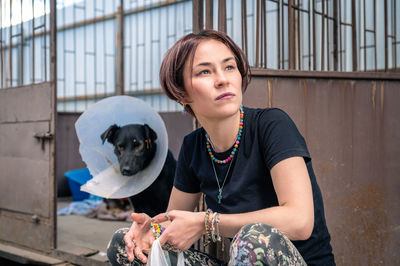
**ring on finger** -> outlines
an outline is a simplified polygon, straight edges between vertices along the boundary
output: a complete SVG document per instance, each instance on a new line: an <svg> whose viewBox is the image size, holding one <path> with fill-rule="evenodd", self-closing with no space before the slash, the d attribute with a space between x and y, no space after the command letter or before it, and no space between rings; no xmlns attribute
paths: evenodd
<svg viewBox="0 0 400 266"><path fill-rule="evenodd" d="M146 220L146 217L144 213L141 213L143 217L143 224Z"/></svg>
<svg viewBox="0 0 400 266"><path fill-rule="evenodd" d="M169 221L171 221L170 217L169 216L167 211L165 214L165 218Z"/></svg>

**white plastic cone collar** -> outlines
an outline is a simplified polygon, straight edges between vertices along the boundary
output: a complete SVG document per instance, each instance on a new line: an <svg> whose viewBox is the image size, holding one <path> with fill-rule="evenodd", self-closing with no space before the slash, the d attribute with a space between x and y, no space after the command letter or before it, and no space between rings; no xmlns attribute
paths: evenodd
<svg viewBox="0 0 400 266"><path fill-rule="evenodd" d="M76 131L80 144L79 150L82 158L86 164L93 178L85 184L81 186L81 190L105 198L125 198L139 193L151 185L160 173L165 162L168 150L168 137L164 122L158 113L148 104L140 99L128 96L112 96L104 99L89 107L79 118L75 124ZM114 146L106 141L103 145L100 135L113 124L120 126L131 124L148 124L157 134L157 147L155 156L149 165L143 170L132 176L124 176L120 173L118 160L114 152Z"/></svg>

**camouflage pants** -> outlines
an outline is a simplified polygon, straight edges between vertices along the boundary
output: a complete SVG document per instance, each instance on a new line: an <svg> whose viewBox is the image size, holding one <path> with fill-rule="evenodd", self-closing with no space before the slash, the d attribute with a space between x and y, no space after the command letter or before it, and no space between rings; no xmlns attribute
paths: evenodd
<svg viewBox="0 0 400 266"><path fill-rule="evenodd" d="M286 236L282 234L276 229L265 224L257 223L244 226L236 235L230 247L230 258L229 265L306 265L306 264L298 251ZM123 239L124 235L128 230L128 228L123 228L115 232L108 246L107 253L109 260L112 265L120 265L124 266L145 265L136 259L132 262L128 261L125 250L125 245ZM183 252L185 265L226 265L227 263L219 260L199 251L190 249ZM165 250L164 254L170 265L176 265L177 261L177 253Z"/></svg>

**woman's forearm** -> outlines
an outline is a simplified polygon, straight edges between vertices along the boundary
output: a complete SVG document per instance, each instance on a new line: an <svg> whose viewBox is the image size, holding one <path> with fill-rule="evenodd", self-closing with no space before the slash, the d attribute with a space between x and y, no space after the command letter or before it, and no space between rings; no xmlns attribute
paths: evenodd
<svg viewBox="0 0 400 266"><path fill-rule="evenodd" d="M314 215L305 215L299 210L294 207L288 206L278 206L257 211L238 214L221 214L220 219L219 228L221 236L233 238L238 231L239 231L241 227L247 224L261 222L273 226L279 230L291 240L303 240L308 239L312 232L314 223Z"/></svg>

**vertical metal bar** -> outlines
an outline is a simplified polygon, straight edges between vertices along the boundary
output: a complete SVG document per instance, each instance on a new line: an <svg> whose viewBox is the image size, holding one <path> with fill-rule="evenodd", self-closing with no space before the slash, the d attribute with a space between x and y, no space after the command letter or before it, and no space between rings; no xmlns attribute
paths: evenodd
<svg viewBox="0 0 400 266"><path fill-rule="evenodd" d="M261 49L260 54L261 55L260 60L260 67L265 68L266 62L264 59L266 55L266 51L265 32L265 0L261 0L260 3L260 46Z"/></svg>
<svg viewBox="0 0 400 266"><path fill-rule="evenodd" d="M357 71L358 70L358 66L357 53L358 52L357 45L357 33L356 14L356 5L355 1L357 0L352 0L352 55L353 71Z"/></svg>
<svg viewBox="0 0 400 266"><path fill-rule="evenodd" d="M373 17L374 23L374 61L375 71L377 71L377 49L376 32L376 0L374 0L373 3L373 7L374 19Z"/></svg>
<svg viewBox="0 0 400 266"><path fill-rule="evenodd" d="M74 55L74 89L74 98L75 96L74 103L74 110L75 112L78 111L77 108L78 101L77 92L77 55L76 56L77 47L76 28L74 28L73 31L73 39L74 49L73 47ZM74 1L73 8L73 20L75 24L76 22L76 4Z"/></svg>
<svg viewBox="0 0 400 266"><path fill-rule="evenodd" d="M288 30L289 36L288 34L289 54L289 69L294 69L295 67L295 40L294 23L295 25L294 15L293 0L289 0L288 3Z"/></svg>
<svg viewBox="0 0 400 266"><path fill-rule="evenodd" d="M20 31L20 72L19 85L23 85L23 58L24 54L23 51L24 45L23 28L23 14L22 1L21 4L21 9L20 7L21 14Z"/></svg>
<svg viewBox="0 0 400 266"><path fill-rule="evenodd" d="M388 71L388 9L387 0L384 0L384 23L385 39L384 43L385 45L385 56L384 54L385 62L385 72Z"/></svg>
<svg viewBox="0 0 400 266"><path fill-rule="evenodd" d="M63 61L63 75L62 73L63 79L60 80L63 80L63 92L62 96L65 97L66 93L66 85L65 87L66 81L66 75L65 77L66 69L66 57L65 44L66 40L65 35L66 37L66 31L64 31L62 32L63 36L63 43L62 45L63 49L62 53ZM65 25L65 9L63 5L62 10L62 20L63 20L62 24ZM66 111L66 101L62 102L63 110L64 111ZM58 96L60 96L59 94Z"/></svg>
<svg viewBox="0 0 400 266"><path fill-rule="evenodd" d="M4 70L4 58L3 54L4 50L3 45L3 28L2 19L0 19L0 88L3 88ZM3 7L3 3L0 3L0 14L4 14L1 12L3 12L2 7Z"/></svg>
<svg viewBox="0 0 400 266"><path fill-rule="evenodd" d="M337 0L333 0L333 43L333 57L334 71L338 71L338 24L339 26L338 19L339 21L338 14L338 2Z"/></svg>
<svg viewBox="0 0 400 266"><path fill-rule="evenodd" d="M242 30L242 48L247 57L248 55L248 51L247 32L247 15L246 0L242 0L241 2L242 12L241 17L242 15L242 24L241 22Z"/></svg>
<svg viewBox="0 0 400 266"><path fill-rule="evenodd" d="M47 47L47 41L46 34L43 34L44 50L44 64L43 62L44 70L44 81L47 81ZM46 1L44 0L43 3L43 14L44 12L43 18L44 20L43 27L44 25L43 29L44 33L47 29L46 26L46 10L45 3Z"/></svg>
<svg viewBox="0 0 400 266"><path fill-rule="evenodd" d="M393 8L392 7L393 13L393 17L392 21L393 25L393 34L392 47L393 52L394 64L393 70L396 70L397 68L397 16L396 9L397 11L396 1L394 1L392 2Z"/></svg>
<svg viewBox="0 0 400 266"><path fill-rule="evenodd" d="M265 0L262 1L263 19L262 23L263 27L263 33L264 51L264 67L266 70L267 66L267 23L266 25L267 18L266 5Z"/></svg>
<svg viewBox="0 0 400 266"><path fill-rule="evenodd" d="M116 70L117 68L116 75L117 73L116 95L123 95L124 93L124 68L123 70L124 62L124 53L123 48L124 44L123 41L124 19L123 0L120 0L120 6L116 9L118 10L116 16L117 27L116 40L117 53L116 60Z"/></svg>
<svg viewBox="0 0 400 266"><path fill-rule="evenodd" d="M257 0L256 13L256 54L255 67L259 67L259 53L260 43L259 45L260 39L259 37L260 33L260 0Z"/></svg>
<svg viewBox="0 0 400 266"><path fill-rule="evenodd" d="M203 0L192 0L193 14L193 32L196 33L200 32L201 29L203 29Z"/></svg>
<svg viewBox="0 0 400 266"><path fill-rule="evenodd" d="M206 8L205 12L206 18L205 24L206 22L205 28L208 29L213 29L213 0L206 0Z"/></svg>
<svg viewBox="0 0 400 266"><path fill-rule="evenodd" d="M56 127L56 122L57 98L57 37L56 39L57 31L57 21L56 14L57 10L56 5L56 0L51 0L50 5L50 70L50 80L53 88L51 93L52 101L52 117L50 125L51 132L55 133ZM51 213L50 215L52 223L53 228L51 234L52 244L52 248L56 248L57 238L57 229L56 208L57 192L56 194L57 184L55 177L55 141L53 138L52 142L50 155L52 154L50 161L51 164L50 171L51 182L52 186L50 194L51 200Z"/></svg>
<svg viewBox="0 0 400 266"><path fill-rule="evenodd" d="M366 12L365 3L366 1L364 0L363 3L363 32L364 48L364 71L368 70L367 69L366 58L366 51L367 47L366 42Z"/></svg>
<svg viewBox="0 0 400 266"><path fill-rule="evenodd" d="M226 0L219 0L218 3L218 30L226 33Z"/></svg>
<svg viewBox="0 0 400 266"><path fill-rule="evenodd" d="M324 71L325 69L325 0L322 0L321 21L321 71Z"/></svg>
<svg viewBox="0 0 400 266"><path fill-rule="evenodd" d="M8 56L9 61L8 66L8 81L6 86L8 87L12 87L12 0L10 0L10 26L9 35Z"/></svg>
<svg viewBox="0 0 400 266"><path fill-rule="evenodd" d="M282 13L281 21L282 37L282 43L281 47L282 51L282 69L286 68L285 67L284 61L285 61L285 47L284 43L285 39L284 28L284 5L283 0L281 0L281 15Z"/></svg>
<svg viewBox="0 0 400 266"><path fill-rule="evenodd" d="M325 6L324 9L324 17L326 21L326 41L325 43L327 59L326 62L326 68L329 72L330 68L330 55L331 55L329 43L330 43L330 18L329 14L330 8L329 3L331 3L332 2L328 1Z"/></svg>
<svg viewBox="0 0 400 266"><path fill-rule="evenodd" d="M301 59L301 54L300 27L300 19L301 13L300 8L300 4L299 0L296 0L296 7L295 18L296 16L295 30L296 46L297 46L295 59L295 69L298 70L302 69L301 67L302 57ZM297 16L296 14L297 12Z"/></svg>
<svg viewBox="0 0 400 266"><path fill-rule="evenodd" d="M340 66L340 71L343 71L343 53L344 55L342 48L343 50L342 43L342 21L341 4L341 0L339 0L338 3L338 12L337 22L339 34L339 38L338 45L339 43L338 59Z"/></svg>
<svg viewBox="0 0 400 266"><path fill-rule="evenodd" d="M87 68L87 56L88 54L86 42L87 34L87 27L89 26L84 26L84 53L83 72L84 72L83 76L85 80L84 83L84 95L85 95L84 99L85 105L85 110L88 106L88 99L87 80L87 74L86 76ZM87 17L87 9L86 2L84 2L84 18L86 21Z"/></svg>
<svg viewBox="0 0 400 266"><path fill-rule="evenodd" d="M312 1L308 0L308 69L310 72L311 68L311 2Z"/></svg>
<svg viewBox="0 0 400 266"><path fill-rule="evenodd" d="M34 0L32 0L32 39L31 37L32 45L32 79L31 83L34 84L35 82L35 21L34 4Z"/></svg>
<svg viewBox="0 0 400 266"><path fill-rule="evenodd" d="M276 21L277 29L277 35L278 33L277 40L277 55L278 69L281 69L281 50L280 40L281 36L280 31L281 27L280 26L280 19L281 13L280 15L281 10L280 8L280 4L278 1L277 6L277 23Z"/></svg>
<svg viewBox="0 0 400 266"><path fill-rule="evenodd" d="M315 17L315 0L312 0L313 4L312 10L313 24L313 42L312 40L313 46L313 69L315 72L316 68L316 37L315 38L316 34Z"/></svg>

